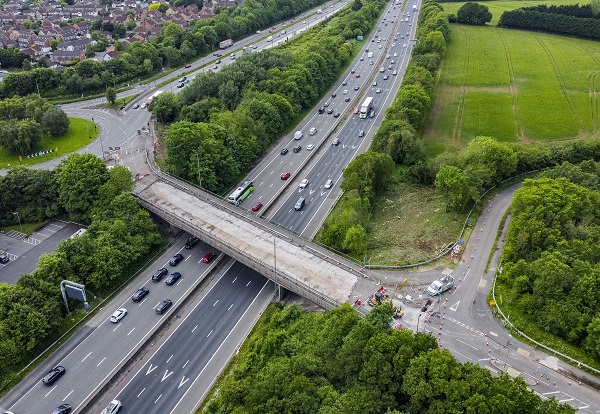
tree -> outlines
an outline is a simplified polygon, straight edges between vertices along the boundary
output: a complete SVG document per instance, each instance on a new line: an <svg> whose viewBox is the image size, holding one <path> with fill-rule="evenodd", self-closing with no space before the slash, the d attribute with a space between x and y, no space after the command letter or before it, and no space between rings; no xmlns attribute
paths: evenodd
<svg viewBox="0 0 600 414"><path fill-rule="evenodd" d="M156 119L163 124L170 123L176 120L176 118L180 111L180 104L178 99L172 92L166 92L156 97L152 107L152 112L156 115Z"/></svg>
<svg viewBox="0 0 600 414"><path fill-rule="evenodd" d="M48 133L52 136L57 137L65 135L68 131L70 122L66 114L61 108L51 107L46 111L42 117L41 122L41 126L44 131Z"/></svg>
<svg viewBox="0 0 600 414"><path fill-rule="evenodd" d="M110 104L114 104L116 100L116 92L112 87L108 87L110 88L107 88L106 95L107 100Z"/></svg>
<svg viewBox="0 0 600 414"><path fill-rule="evenodd" d="M474 2L466 2L457 12L456 18L458 23L473 25L485 25L485 23L490 22L492 18L492 15L489 11L488 7Z"/></svg>
<svg viewBox="0 0 600 414"><path fill-rule="evenodd" d="M345 238L342 246L346 250L350 251L354 256L361 256L366 253L367 243L367 234L363 226L359 224L351 227L347 230Z"/></svg>
<svg viewBox="0 0 600 414"><path fill-rule="evenodd" d="M68 213L71 220L82 223L89 223L90 219L89 215L92 207L99 198L99 191L102 185L107 182L109 175L105 165L99 158L91 154L73 154L60 164L58 168L59 200L62 206Z"/></svg>

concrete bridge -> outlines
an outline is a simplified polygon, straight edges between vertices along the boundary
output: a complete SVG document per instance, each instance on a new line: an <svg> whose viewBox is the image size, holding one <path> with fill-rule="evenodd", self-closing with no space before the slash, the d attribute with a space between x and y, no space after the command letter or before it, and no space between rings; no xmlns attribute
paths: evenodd
<svg viewBox="0 0 600 414"><path fill-rule="evenodd" d="M327 309L333 308L344 302L354 303L355 299L360 296L355 290L358 280L364 281L364 269L284 229L234 207L222 200L188 186L177 180L159 173L160 178L142 189L138 189L136 194L144 208L164 219L173 226L197 237L272 280L281 287L296 293ZM373 282L369 282L375 291L378 285Z"/></svg>

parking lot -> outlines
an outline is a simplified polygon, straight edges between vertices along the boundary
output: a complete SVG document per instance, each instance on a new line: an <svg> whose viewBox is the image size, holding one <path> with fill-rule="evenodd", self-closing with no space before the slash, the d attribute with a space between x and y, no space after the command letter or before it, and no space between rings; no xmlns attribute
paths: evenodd
<svg viewBox="0 0 600 414"><path fill-rule="evenodd" d="M10 260L7 264L0 264L0 282L14 284L22 273L31 273L36 267L39 258L42 254L53 252L61 241L71 236L82 228L79 225L58 220L54 220L28 237L23 233L12 231L6 233L0 234L0 250L6 251Z"/></svg>

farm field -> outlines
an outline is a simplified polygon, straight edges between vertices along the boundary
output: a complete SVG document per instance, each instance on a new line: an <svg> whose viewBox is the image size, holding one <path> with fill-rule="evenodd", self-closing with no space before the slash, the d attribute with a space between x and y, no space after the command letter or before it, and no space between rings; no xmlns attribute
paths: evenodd
<svg viewBox="0 0 600 414"><path fill-rule="evenodd" d="M504 11L513 10L518 8L531 7L546 3L547 6L570 5L578 4L583 5L587 3L586 1L570 0L564 0L534 1L524 0L522 1L483 1L479 3L487 6L492 15L492 20L490 24L496 25L500 17ZM455 2L449 3L445 2L441 4L446 12L449 14L451 13L456 15L458 9L464 5L464 2Z"/></svg>
<svg viewBox="0 0 600 414"><path fill-rule="evenodd" d="M504 142L546 142L599 136L598 104L597 91L600 87L600 43L596 42L541 33L498 28L490 26L478 27L453 24L450 29L452 38L443 62L434 103L424 138L430 152L437 153L449 148L461 149L475 136L492 136Z"/></svg>

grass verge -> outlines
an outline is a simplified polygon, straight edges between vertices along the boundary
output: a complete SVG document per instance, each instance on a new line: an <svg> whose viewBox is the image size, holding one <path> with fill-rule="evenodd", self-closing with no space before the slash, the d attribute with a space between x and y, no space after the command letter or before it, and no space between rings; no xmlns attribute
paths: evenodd
<svg viewBox="0 0 600 414"><path fill-rule="evenodd" d="M61 137L54 137L44 136L41 141L38 151L46 151L50 150L55 151L47 154L30 158L23 156L22 161L19 161L19 157L8 153L5 149L0 147L0 169L5 169L20 166L30 166L51 160L80 149L88 145L99 136L100 130L92 121L79 118L69 118L70 124L67 134Z"/></svg>
<svg viewBox="0 0 600 414"><path fill-rule="evenodd" d="M140 94L135 94L124 97L116 99L114 103L113 104L107 103L103 105L104 108L117 110L126 105L130 102L137 98Z"/></svg>
<svg viewBox="0 0 600 414"><path fill-rule="evenodd" d="M26 223L22 223L22 225L18 224L2 227L0 227L0 231L1 230L6 233L10 231L15 231L23 233L29 236L37 230L49 223L52 220L45 220L40 222Z"/></svg>

